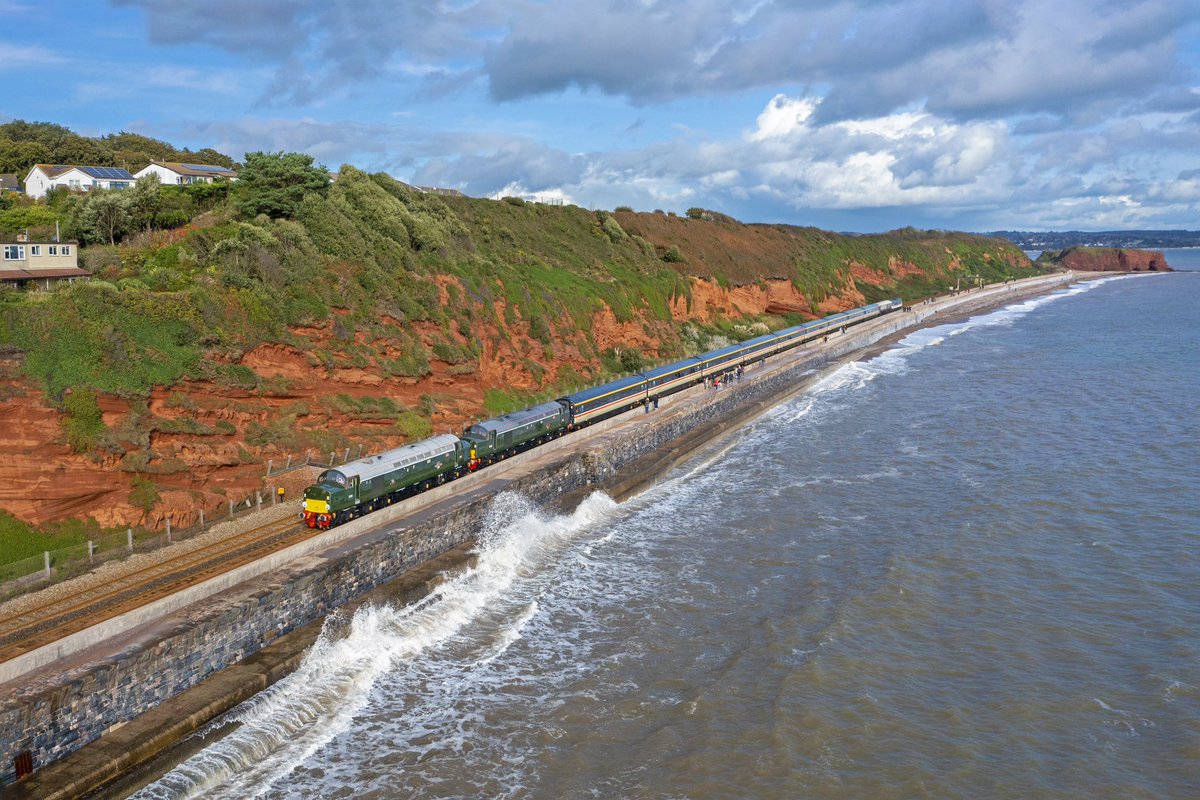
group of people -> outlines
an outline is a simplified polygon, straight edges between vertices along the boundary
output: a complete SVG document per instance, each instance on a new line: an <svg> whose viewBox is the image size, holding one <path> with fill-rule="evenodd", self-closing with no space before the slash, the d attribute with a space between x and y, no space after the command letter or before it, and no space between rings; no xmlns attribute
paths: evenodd
<svg viewBox="0 0 1200 800"><path fill-rule="evenodd" d="M719 375L713 377L712 384L712 389L719 389L722 383L728 384L731 380L731 376L740 383L745 373L745 367L739 364L736 370L729 370Z"/></svg>

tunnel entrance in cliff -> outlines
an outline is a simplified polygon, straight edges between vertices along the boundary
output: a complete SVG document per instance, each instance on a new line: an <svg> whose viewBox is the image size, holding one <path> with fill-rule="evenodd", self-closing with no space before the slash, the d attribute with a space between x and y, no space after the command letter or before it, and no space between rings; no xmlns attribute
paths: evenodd
<svg viewBox="0 0 1200 800"><path fill-rule="evenodd" d="M1148 267L1148 271L1159 271L1159 262L1154 259L1150 259Z"/></svg>

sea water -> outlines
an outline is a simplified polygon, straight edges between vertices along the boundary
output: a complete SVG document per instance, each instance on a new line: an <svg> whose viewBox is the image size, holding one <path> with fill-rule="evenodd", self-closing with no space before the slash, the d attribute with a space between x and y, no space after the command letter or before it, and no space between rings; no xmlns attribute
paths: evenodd
<svg viewBox="0 0 1200 800"><path fill-rule="evenodd" d="M652 489L621 504L595 494L568 515L549 514L510 494L497 497L477 565L413 607L366 607L315 646L299 671L231 714L241 725L142 792L145 797L548 798L1186 798L1200 796L1200 298L1200 272L1107 278L909 335L882 355L836 369L807 394L787 402L674 470ZM1200 270L1200 251L1171 251L1170 264Z"/></svg>

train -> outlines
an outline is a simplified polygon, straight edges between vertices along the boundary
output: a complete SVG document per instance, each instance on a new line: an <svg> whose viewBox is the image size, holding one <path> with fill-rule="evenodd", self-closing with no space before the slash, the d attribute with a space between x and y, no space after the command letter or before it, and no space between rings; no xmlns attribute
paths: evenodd
<svg viewBox="0 0 1200 800"><path fill-rule="evenodd" d="M309 528L328 529L447 482L466 475L578 429L706 381L711 381L741 367L903 307L901 299L891 299L832 315L632 375L525 409L468 426L461 436L442 434L320 472L315 484L305 488L302 517Z"/></svg>

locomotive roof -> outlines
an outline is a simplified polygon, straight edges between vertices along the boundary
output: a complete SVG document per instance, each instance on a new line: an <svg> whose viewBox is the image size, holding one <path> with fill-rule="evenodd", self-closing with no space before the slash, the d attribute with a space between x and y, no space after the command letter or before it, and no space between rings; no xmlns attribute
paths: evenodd
<svg viewBox="0 0 1200 800"><path fill-rule="evenodd" d="M428 439L413 443L341 465L337 470L348 476L358 475L361 481L365 481L407 465L428 460L437 456L453 452L458 442L458 437L450 434L441 434Z"/></svg>
<svg viewBox="0 0 1200 800"><path fill-rule="evenodd" d="M573 404L579 404L585 402L644 383L646 379L640 375L635 375L585 390L561 398Z"/></svg>
<svg viewBox="0 0 1200 800"><path fill-rule="evenodd" d="M497 418L477 423L470 428L481 428L488 432L503 433L512 429L554 416L560 416L565 408L557 401L550 401L530 408L510 413Z"/></svg>

